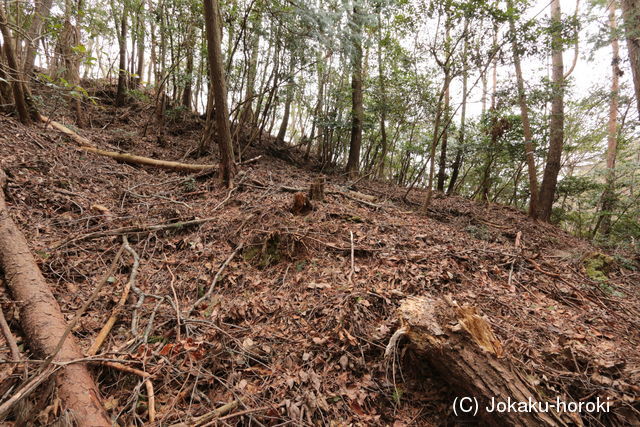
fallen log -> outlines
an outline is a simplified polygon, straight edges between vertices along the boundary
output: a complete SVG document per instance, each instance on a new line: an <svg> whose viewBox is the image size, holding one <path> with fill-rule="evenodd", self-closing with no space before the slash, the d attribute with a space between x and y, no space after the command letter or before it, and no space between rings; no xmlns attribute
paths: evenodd
<svg viewBox="0 0 640 427"><path fill-rule="evenodd" d="M413 297L404 300L398 310L401 326L388 345L386 356L391 353L400 336L404 335L409 339L412 349L442 376L454 389L459 390L458 397L469 397L477 399L477 415L489 425L532 426L557 426L566 425L565 421L555 412L508 412L488 411L494 401L498 401L537 402L538 392L533 386L524 382L521 375L503 358L504 351L500 342L493 333L490 325L485 319L478 315L474 307L460 307L449 298ZM471 414L459 413L459 415L474 415L473 410ZM472 402L466 401L468 407Z"/></svg>
<svg viewBox="0 0 640 427"><path fill-rule="evenodd" d="M130 164L149 166L172 170L193 172L208 171L215 169L216 165L202 164L192 164L161 160L130 154L99 149L89 140L79 135L74 131L59 123L51 120L45 116L41 116L41 120L45 123L45 126L50 126L73 139L78 145L77 149L88 152L112 158L119 161Z"/></svg>
<svg viewBox="0 0 640 427"><path fill-rule="evenodd" d="M121 153L109 151L87 146L80 146L78 148L84 151L112 158L125 163L156 167L170 170L194 172L211 170L217 167L213 165L203 164L192 164L169 161L159 160L147 157L139 156L126 153Z"/></svg>
<svg viewBox="0 0 640 427"><path fill-rule="evenodd" d="M34 352L47 358L54 357L54 361L68 361L82 358L83 354L72 336L67 337L56 355L56 349L67 327L59 306L35 261L22 234L11 218L5 204L4 191L0 191L0 267L5 275L5 280L20 308L20 319L22 328ZM65 365L56 376L56 382L58 389L58 395L65 407L72 412L78 426L112 426L110 421L100 402L98 390L86 366L80 363ZM3 189L7 178L0 169L0 189Z"/></svg>

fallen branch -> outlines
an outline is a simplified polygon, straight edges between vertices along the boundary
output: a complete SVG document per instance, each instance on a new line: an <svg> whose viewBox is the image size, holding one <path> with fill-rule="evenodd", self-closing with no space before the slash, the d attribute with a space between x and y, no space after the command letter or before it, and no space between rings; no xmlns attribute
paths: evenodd
<svg viewBox="0 0 640 427"><path fill-rule="evenodd" d="M210 298L212 294L219 277L230 262L235 256L242 248L244 244L240 243L236 248L223 263L219 269L216 273L207 291L203 296L194 303L187 313L185 317L189 317L191 313L195 310L198 305Z"/></svg>
<svg viewBox="0 0 640 427"><path fill-rule="evenodd" d="M0 405L0 417L4 418L15 405L21 400L26 397L58 370L59 366L50 365L49 367L41 371L35 375L27 382L22 384L22 386L16 391L15 391L11 397ZM80 424L78 425L89 426L86 424Z"/></svg>
<svg viewBox="0 0 640 427"><path fill-rule="evenodd" d="M68 335L75 326L80 318L84 315L89 306L94 302L103 286L108 282L109 278L114 274L122 253L124 249L121 247L114 258L114 259L110 268L103 278L94 289L91 295L76 312L73 319L67 326L63 334L51 355L47 359L44 366L45 368L48 363L51 363L62 347Z"/></svg>
<svg viewBox="0 0 640 427"><path fill-rule="evenodd" d="M198 417L191 419L188 424L186 423L177 423L170 426L171 427L178 427L197 426L208 422L216 418L224 415L237 408L239 404L239 400L235 400L208 413Z"/></svg>
<svg viewBox="0 0 640 427"><path fill-rule="evenodd" d="M48 358L56 353L56 348L66 329L66 323L59 307L33 256L23 235L12 220L5 204L4 193L0 190L0 267L4 272L6 280L15 300L19 302L22 328L34 352ZM85 364L73 364L63 367L56 377L56 383L58 387L58 394L65 407L73 412L79 426L111 426L111 422L101 405L98 390ZM64 341L56 357L60 361L73 360L83 356L72 335ZM6 177L0 170L0 188L4 188Z"/></svg>
<svg viewBox="0 0 640 427"><path fill-rule="evenodd" d="M148 413L149 422L151 423L155 422L156 415L155 404L155 395L153 385L150 379L152 376L150 373L139 370L122 364L117 362L102 362L103 366L107 366L126 373L130 373L141 377L144 379L145 387L147 391Z"/></svg>
<svg viewBox="0 0 640 427"><path fill-rule="evenodd" d="M111 315L96 337L93 344L87 352L87 356L94 356L102 345L113 327L123 309L128 297L133 281L135 281L137 273L137 266L135 263L131 271L129 278L124 288L121 296L118 302L114 308Z"/></svg>
<svg viewBox="0 0 640 427"><path fill-rule="evenodd" d="M202 164L190 164L171 161L158 160L152 158L135 155L104 150L92 147L84 146L77 147L84 151L112 158L125 163L156 167L171 170L193 172L211 170L216 168L216 165Z"/></svg>
<svg viewBox="0 0 640 427"><path fill-rule="evenodd" d="M202 164L190 164L171 161L158 160L151 158L124 153L104 150L98 148L88 139L79 135L74 131L59 123L51 120L45 116L41 116L41 120L45 123L45 128L48 125L73 139L78 145L78 149L88 152L112 158L125 163L149 166L172 170L196 172L216 169L216 165Z"/></svg>
<svg viewBox="0 0 640 427"><path fill-rule="evenodd" d="M103 237L118 235L123 235L137 233L146 233L172 229L178 229L191 226L198 225L217 219L216 217L206 218L186 221L151 225L145 226L132 226L103 231L89 233L63 242L55 246L52 250L59 249L72 243Z"/></svg>
<svg viewBox="0 0 640 427"><path fill-rule="evenodd" d="M15 340L7 322L1 307L0 308L0 325L1 329L10 349L12 360L17 361L21 359L20 351Z"/></svg>

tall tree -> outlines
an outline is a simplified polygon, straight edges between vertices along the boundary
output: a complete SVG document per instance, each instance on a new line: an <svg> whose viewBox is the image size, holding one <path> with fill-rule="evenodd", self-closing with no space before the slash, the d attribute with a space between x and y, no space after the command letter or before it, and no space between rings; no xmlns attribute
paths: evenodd
<svg viewBox="0 0 640 427"><path fill-rule="evenodd" d="M454 194L455 186L458 178L460 169L462 165L464 153L466 117L466 113L468 92L468 49L469 43L468 38L465 38L462 57L462 95L460 119L460 124L458 136L458 145L456 150L456 154L452 168L452 172L446 193L448 195ZM468 27L469 21L467 18L465 21L465 32Z"/></svg>
<svg viewBox="0 0 640 427"><path fill-rule="evenodd" d="M204 6L205 28L207 40L207 53L210 75L210 90L214 93L215 116L217 139L219 149L220 163L219 175L225 185L231 187L236 171L236 167L234 159L234 152L231 138L227 100L226 81L221 46L221 36L220 31L222 22L220 16L217 0L204 0Z"/></svg>
<svg viewBox="0 0 640 427"><path fill-rule="evenodd" d="M380 96L381 100L380 107L380 125L381 147L381 152L376 174L378 178L384 178L385 164L388 151L388 146L386 126L387 116L387 100L386 87L382 55L383 44L382 41L382 3L380 2L377 6L378 11L377 16L378 23L377 34L377 43L378 77L380 89Z"/></svg>
<svg viewBox="0 0 640 427"><path fill-rule="evenodd" d="M351 18L351 26L352 50L351 54L352 74L351 95L352 99L351 112L351 134L348 159L346 169L347 173L352 177L358 175L360 160L360 152L361 148L364 117L363 94L363 69L362 71L363 58L362 37L363 37L361 13L359 5L354 2L353 11Z"/></svg>
<svg viewBox="0 0 640 427"><path fill-rule="evenodd" d="M30 26L27 33L27 46L25 55L24 74L28 80L31 76L37 52L37 46L40 41L41 32L44 23L49 16L53 1L54 0L36 0L34 11Z"/></svg>
<svg viewBox="0 0 640 427"><path fill-rule="evenodd" d="M286 89L286 96L283 115L282 121L277 136L277 140L282 143L284 142L289 122L290 113L291 105L293 101L294 89L294 78L295 58L294 53L292 50L289 55L291 55L289 64L288 75L288 81Z"/></svg>
<svg viewBox="0 0 640 427"><path fill-rule="evenodd" d="M29 113L23 81L18 64L14 48L14 39L3 7L0 5L0 29L3 39L3 45L2 49L7 60L7 73L10 78L13 91L13 96L18 116L21 122L29 125L32 121Z"/></svg>
<svg viewBox="0 0 640 427"><path fill-rule="evenodd" d="M616 20L616 1L614 0L609 6L609 25L611 37L611 48L612 52L611 69L611 89L609 107L609 116L607 130L607 144L606 177L605 189L602 195L602 200L601 213L594 229L594 235L598 230L598 226L603 236L608 236L611 231L611 215L616 203L615 190L615 166L617 154L618 124L617 118L619 101L619 79L621 72L619 66L620 60L617 23Z"/></svg>
<svg viewBox="0 0 640 427"><path fill-rule="evenodd" d="M513 5L511 0L508 2L509 12L509 21L511 36L511 40L513 59L516 77L518 94L518 101L520 110L523 129L525 153L528 171L530 195L529 210L529 216L534 219L537 217L538 186L536 165L534 156L533 137L529 116L529 110L525 91L523 74L521 65L520 50L517 39Z"/></svg>
<svg viewBox="0 0 640 427"><path fill-rule="evenodd" d="M640 0L622 0L623 19L624 19L627 47L632 73L638 112L640 118Z"/></svg>
<svg viewBox="0 0 640 427"><path fill-rule="evenodd" d="M437 190L443 193L446 176L446 163L448 139L448 124L443 131L441 141L441 147L437 180ZM446 118L449 113L451 72L451 65L450 61L443 64L444 77L446 86L444 96L444 102L443 111ZM445 24L445 41L444 48L446 57L451 57L451 37L450 33L451 29L451 17L447 13Z"/></svg>
<svg viewBox="0 0 640 427"><path fill-rule="evenodd" d="M127 34L127 7L126 4L122 11L120 22L119 35L119 58L118 81L116 96L116 106L120 107L125 104L126 96L126 56Z"/></svg>
<svg viewBox="0 0 640 427"><path fill-rule="evenodd" d="M561 159L564 140L564 93L565 89L563 57L563 45L560 0L551 0L551 45L552 67L552 96L549 129L550 140L545 168L539 196L538 218L548 222L551 218L552 206L554 201L558 175L561 167Z"/></svg>

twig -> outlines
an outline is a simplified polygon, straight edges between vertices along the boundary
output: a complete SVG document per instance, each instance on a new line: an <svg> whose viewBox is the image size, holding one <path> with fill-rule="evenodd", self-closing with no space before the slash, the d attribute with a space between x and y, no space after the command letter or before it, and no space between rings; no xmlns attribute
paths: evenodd
<svg viewBox="0 0 640 427"><path fill-rule="evenodd" d="M134 260L130 282L131 289L139 296L138 300L133 310L132 316L131 329L133 336L137 336L138 310L142 305L145 298L145 294L135 285L135 280L139 266L139 257L137 253L129 244L127 237L124 234L123 239L123 247L133 256Z"/></svg>
<svg viewBox="0 0 640 427"><path fill-rule="evenodd" d="M260 155L253 158L240 162L239 165L244 165L256 162L262 158L264 156Z"/></svg>
<svg viewBox="0 0 640 427"><path fill-rule="evenodd" d="M181 320L179 303L177 295L174 284L175 280L175 277L171 270L167 264L167 268L171 276L170 286L172 291L175 303L175 308L177 320L177 341L180 342L181 340L181 330L182 320ZM166 255L165 258L166 260Z"/></svg>
<svg viewBox="0 0 640 427"><path fill-rule="evenodd" d="M148 414L149 422L151 423L155 422L156 415L155 406L155 395L153 385L150 379L152 376L152 374L127 366L117 362L102 362L101 364L118 370L124 372L137 375L143 378L147 393L148 403Z"/></svg>
<svg viewBox="0 0 640 427"><path fill-rule="evenodd" d="M198 219L186 221L142 226L131 226L110 230L94 232L70 239L59 244L52 248L52 250L59 249L72 243L108 236L138 233L145 233L165 230L170 229L177 229L194 225L198 225L218 219L215 217L207 217L209 218ZM217 205L214 210L218 208Z"/></svg>
<svg viewBox="0 0 640 427"><path fill-rule="evenodd" d="M238 400L234 400L206 414L196 418L192 418L189 423L179 423L171 425L170 427L181 427L194 426L202 424L207 423L213 419L221 416L226 414L231 411L237 408L240 402Z"/></svg>
<svg viewBox="0 0 640 427"><path fill-rule="evenodd" d="M114 325L127 300L132 284L135 281L139 264L134 263L129 278L124 288L121 296L116 306L113 310L111 315L100 331L91 347L87 352L87 355L91 356L95 355L104 342Z"/></svg>
<svg viewBox="0 0 640 427"><path fill-rule="evenodd" d="M348 276L348 282L353 285L353 281L352 278L355 271L354 250L353 232L351 230L350 233L351 253L351 270Z"/></svg>
<svg viewBox="0 0 640 427"><path fill-rule="evenodd" d="M152 377L152 374L135 368L130 367L118 362L108 361L104 361L99 364L124 372L136 375L146 379Z"/></svg>
<svg viewBox="0 0 640 427"><path fill-rule="evenodd" d="M43 382L47 380L52 375L61 367L58 366L50 365L33 377L28 382L24 383L20 389L13 394L9 399L0 405L0 417L4 418L4 417L19 401L27 396Z"/></svg>
<svg viewBox="0 0 640 427"><path fill-rule="evenodd" d="M45 363L41 369L46 368L56 356L62 347L69 333L76 325L81 316L85 313L89 306L94 302L103 286L114 273L120 258L124 249L124 244L119 250L116 255L109 270L95 288L90 297L76 312L73 319L68 325L50 357L47 358Z"/></svg>
<svg viewBox="0 0 640 427"><path fill-rule="evenodd" d="M215 275L205 295L196 301L187 313L186 317L189 317L196 307L204 301L209 299L221 274L229 263L242 248L244 243L240 243L227 259L223 263Z"/></svg>
<svg viewBox="0 0 640 427"><path fill-rule="evenodd" d="M10 329L3 312L0 306L0 326L2 329L3 334L9 346L13 360L16 361L21 359L20 351L17 345L14 337Z"/></svg>

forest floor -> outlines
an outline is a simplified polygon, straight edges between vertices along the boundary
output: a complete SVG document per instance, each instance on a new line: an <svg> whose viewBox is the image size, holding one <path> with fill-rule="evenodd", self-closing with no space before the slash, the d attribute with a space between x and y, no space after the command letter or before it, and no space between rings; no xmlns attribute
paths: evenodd
<svg viewBox="0 0 640 427"><path fill-rule="evenodd" d="M638 260L624 254L609 254L550 225L534 222L517 210L493 204L480 204L457 197L437 197L427 214L417 213L423 194L417 189L403 202L404 188L365 179L356 184L356 191L375 197L375 202L361 201L345 192L349 181L339 174L322 174L294 150L288 155L271 142L251 145L243 158L262 156L257 162L242 166L233 189L222 188L214 177L133 166L77 150L66 136L38 125L27 128L0 113L0 166L10 178L6 192L10 213L26 237L67 319L85 302L123 244L123 235L108 230L208 218L203 224L153 232L126 234L139 259L136 284L125 310L98 354L152 374L158 424L171 425L237 400L239 405L217 421L218 425L432 425L474 423L474 419L457 418L452 411L452 400L460 394L401 342L399 351L385 360L385 348L399 324L396 310L401 301L412 295L452 296L458 303L473 306L486 317L505 350L503 357L547 395L577 402L610 397L613 411L573 420L593 425L640 424L640 279ZM119 110L108 105L108 91L97 92L98 104L87 107L92 127L76 130L98 146L166 160L217 164L213 157L194 159L184 156L196 146L203 131L203 120L190 114L167 124L166 144L159 146L152 131L146 138L141 134L154 109L149 104L134 102ZM91 366L109 414L123 426L147 423L148 397L141 377L95 363ZM111 314L131 273L134 258L124 253L118 269L72 333L86 351ZM24 402L22 411L8 419L17 425L50 423L60 411L50 387ZM282 186L305 188L318 177L325 177L328 195L305 216L290 212L293 195ZM33 357L20 330L17 305L3 285L0 294L3 310L25 357ZM19 380L20 371L0 363L0 396L5 396ZM44 108L42 113L62 123L70 123L68 112L57 103ZM9 360L6 342L0 334L0 359ZM188 312L213 284L211 296Z"/></svg>

